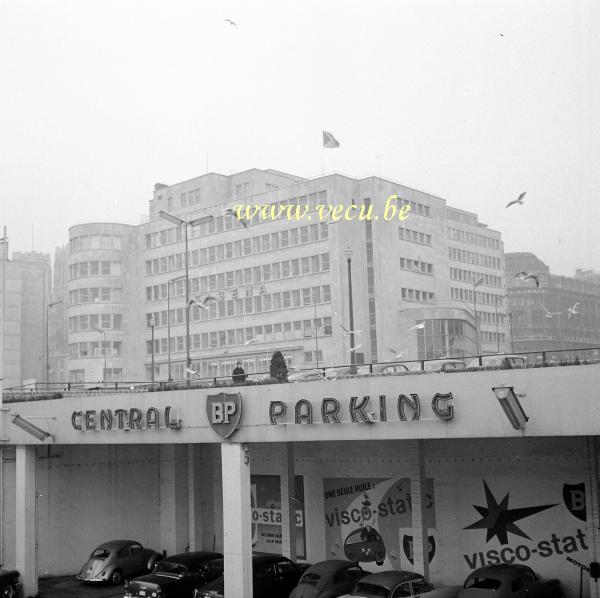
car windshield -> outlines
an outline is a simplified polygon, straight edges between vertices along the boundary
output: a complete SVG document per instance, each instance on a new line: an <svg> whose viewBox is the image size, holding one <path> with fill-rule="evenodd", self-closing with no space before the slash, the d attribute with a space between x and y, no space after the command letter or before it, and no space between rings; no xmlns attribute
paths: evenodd
<svg viewBox="0 0 600 598"><path fill-rule="evenodd" d="M307 573L301 578L300 583L303 584L317 585L321 577L317 574L313 573Z"/></svg>
<svg viewBox="0 0 600 598"><path fill-rule="evenodd" d="M90 558L99 559L105 559L109 556L110 552L108 549L102 548L96 548L92 553Z"/></svg>
<svg viewBox="0 0 600 598"><path fill-rule="evenodd" d="M183 577L187 571L185 567L179 563L175 563L167 561L160 561L156 566L153 573L160 575L159 574L179 577Z"/></svg>
<svg viewBox="0 0 600 598"><path fill-rule="evenodd" d="M383 586L368 583L360 582L355 587L351 594L353 596L359 596L381 598L387 598L389 594L389 589Z"/></svg>
<svg viewBox="0 0 600 598"><path fill-rule="evenodd" d="M495 590L499 589L502 584L500 580L492 578L483 578L473 577L466 580L464 586L465 588L484 589L491 590Z"/></svg>

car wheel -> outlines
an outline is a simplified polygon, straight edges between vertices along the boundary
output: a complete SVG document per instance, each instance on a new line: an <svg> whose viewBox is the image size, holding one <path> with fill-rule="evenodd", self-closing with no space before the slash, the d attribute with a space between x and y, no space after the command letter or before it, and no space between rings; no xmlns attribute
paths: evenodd
<svg viewBox="0 0 600 598"><path fill-rule="evenodd" d="M115 569L111 575L110 580L112 584L119 584L123 582L123 572L119 569Z"/></svg>
<svg viewBox="0 0 600 598"><path fill-rule="evenodd" d="M16 595L14 587L11 585L9 585L2 589L2 598L14 598Z"/></svg>

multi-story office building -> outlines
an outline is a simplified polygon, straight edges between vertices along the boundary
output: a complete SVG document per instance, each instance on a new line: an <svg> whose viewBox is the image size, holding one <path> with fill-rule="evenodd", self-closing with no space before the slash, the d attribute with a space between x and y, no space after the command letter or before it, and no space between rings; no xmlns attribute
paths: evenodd
<svg viewBox="0 0 600 598"><path fill-rule="evenodd" d="M1 262L2 274L0 278L0 312L4 317L3 326L2 375L4 389L20 385L28 381L44 382L46 378L46 306L50 298L51 278L50 255L34 252L14 252L10 260L8 239L1 245L5 253Z"/></svg>
<svg viewBox="0 0 600 598"><path fill-rule="evenodd" d="M477 353L476 312L481 352L495 352L507 347L503 249L500 234L479 223L476 215L449 207L441 198L374 177L358 180L335 174L310 180L276 171L251 170L229 176L209 174L169 186L156 184L147 223L137 226L90 224L71 228L68 295L70 380L149 378L153 358L157 380L186 378L186 235L188 252L190 347L191 369L201 376L228 376L239 359L247 372L265 372L274 349L281 350L290 365L303 368L349 364L353 352L357 363L409 359L470 355ZM291 210L296 217L252 218L241 223L231 211L238 206ZM351 266L354 351L350 346L350 292L348 258ZM102 376L104 347L108 347L107 376ZM159 215L161 211L188 224L179 225ZM338 206L333 214L317 206Z"/></svg>
<svg viewBox="0 0 600 598"><path fill-rule="evenodd" d="M600 283L597 273L578 270L573 278L551 274L549 267L531 252L506 253L506 266L508 286L509 311L511 315L513 346L513 351L532 351L600 347ZM538 278L539 288L532 279L522 280L515 278L515 274L522 271L534 274Z"/></svg>

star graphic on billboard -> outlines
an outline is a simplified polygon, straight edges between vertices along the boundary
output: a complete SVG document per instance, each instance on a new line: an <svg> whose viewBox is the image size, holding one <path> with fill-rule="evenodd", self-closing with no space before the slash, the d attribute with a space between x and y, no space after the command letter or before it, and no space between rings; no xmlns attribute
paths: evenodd
<svg viewBox="0 0 600 598"><path fill-rule="evenodd" d="M474 505L473 506L483 518L479 520L463 529L487 529L486 542L489 542L495 535L503 546L508 543L508 532L527 539L532 539L514 523L519 520L553 507L558 505L554 504L514 509L508 509L509 493L498 503L484 479L483 481L487 505L486 507Z"/></svg>

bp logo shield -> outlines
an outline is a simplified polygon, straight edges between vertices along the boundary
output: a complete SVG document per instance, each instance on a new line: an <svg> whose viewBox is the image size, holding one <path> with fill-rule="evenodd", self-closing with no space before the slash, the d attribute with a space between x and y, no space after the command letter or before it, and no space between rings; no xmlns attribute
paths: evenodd
<svg viewBox="0 0 600 598"><path fill-rule="evenodd" d="M220 393L216 395L207 395L206 410L208 421L215 432L225 439L229 438L235 431L238 428L242 412L242 401L240 393Z"/></svg>
<svg viewBox="0 0 600 598"><path fill-rule="evenodd" d="M563 484L563 497L565 505L572 515L581 520L586 522L586 507L585 484L583 482L576 484Z"/></svg>

